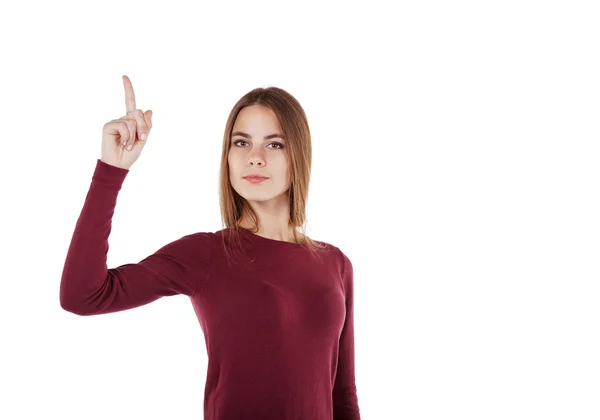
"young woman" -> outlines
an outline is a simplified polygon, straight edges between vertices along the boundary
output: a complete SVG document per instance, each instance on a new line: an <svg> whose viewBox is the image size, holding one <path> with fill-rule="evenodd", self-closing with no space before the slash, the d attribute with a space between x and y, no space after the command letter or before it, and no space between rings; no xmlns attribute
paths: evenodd
<svg viewBox="0 0 600 420"><path fill-rule="evenodd" d="M271 419L360 420L355 381L353 303L353 269L350 260L339 248L327 243L313 240L296 229L304 226L311 165L311 137L305 113L296 99L283 89L273 87L253 89L234 105L226 123L221 160L220 205L224 228L215 232L195 232L173 241L139 262L108 269L106 263L111 222L120 188L130 168L140 155L152 128L152 111L137 110L132 84L127 76L123 76L127 112L125 116L108 122L103 127L101 158L97 160L91 183L68 250L60 284L60 302L63 309L78 315L96 315L131 309L167 296L182 294L189 296L205 338L208 360L204 399L204 419L209 420Z"/></svg>

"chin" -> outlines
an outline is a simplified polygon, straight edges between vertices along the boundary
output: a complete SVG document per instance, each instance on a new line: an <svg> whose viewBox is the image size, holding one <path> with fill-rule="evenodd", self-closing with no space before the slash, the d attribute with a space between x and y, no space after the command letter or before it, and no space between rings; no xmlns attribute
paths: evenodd
<svg viewBox="0 0 600 420"><path fill-rule="evenodd" d="M238 194L247 200L252 201L256 201L258 202L271 200L276 198L283 193L275 193L271 190L267 191L252 191L249 189L240 189L242 190L237 190Z"/></svg>
<svg viewBox="0 0 600 420"><path fill-rule="evenodd" d="M258 194L249 194L243 193L245 194L240 194L243 198L249 201L264 201L269 199L269 197L267 196L262 195Z"/></svg>
<svg viewBox="0 0 600 420"><path fill-rule="evenodd" d="M244 188L234 188L237 193L242 197L247 200L259 201L263 201L271 198L271 194L265 191L253 191L252 188L242 187Z"/></svg>

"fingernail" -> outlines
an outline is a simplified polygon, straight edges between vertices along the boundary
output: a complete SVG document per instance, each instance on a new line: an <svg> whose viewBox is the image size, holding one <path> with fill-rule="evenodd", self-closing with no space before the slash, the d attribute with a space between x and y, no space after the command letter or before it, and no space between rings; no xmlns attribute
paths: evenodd
<svg viewBox="0 0 600 420"><path fill-rule="evenodd" d="M141 140L144 141L145 141L147 137L146 133L142 133L141 136Z"/></svg>
<svg viewBox="0 0 600 420"><path fill-rule="evenodd" d="M129 144L126 149L128 150L132 150L133 144Z"/></svg>

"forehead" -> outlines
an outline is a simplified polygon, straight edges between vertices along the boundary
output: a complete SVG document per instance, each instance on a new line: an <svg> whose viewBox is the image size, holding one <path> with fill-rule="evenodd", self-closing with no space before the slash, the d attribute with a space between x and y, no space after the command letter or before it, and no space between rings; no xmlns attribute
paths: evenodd
<svg viewBox="0 0 600 420"><path fill-rule="evenodd" d="M255 127L258 129L265 126L265 129L279 129L280 127L277 117L274 111L266 107L258 105L252 105L243 108L238 114L234 124L234 128L239 129L246 127Z"/></svg>

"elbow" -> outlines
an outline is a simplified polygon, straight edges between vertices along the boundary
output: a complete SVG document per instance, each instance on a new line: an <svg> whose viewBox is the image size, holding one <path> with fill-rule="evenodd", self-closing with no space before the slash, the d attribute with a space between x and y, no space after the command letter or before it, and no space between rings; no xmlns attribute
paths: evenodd
<svg viewBox="0 0 600 420"><path fill-rule="evenodd" d="M93 314L88 306L84 302L79 299L75 299L74 297L67 294L61 289L59 300L61 308L66 311L77 315L84 316L92 315Z"/></svg>
<svg viewBox="0 0 600 420"><path fill-rule="evenodd" d="M82 316L91 315L80 305L75 305L72 303L68 301L63 301L61 298L60 303L62 309L68 312L78 315Z"/></svg>

